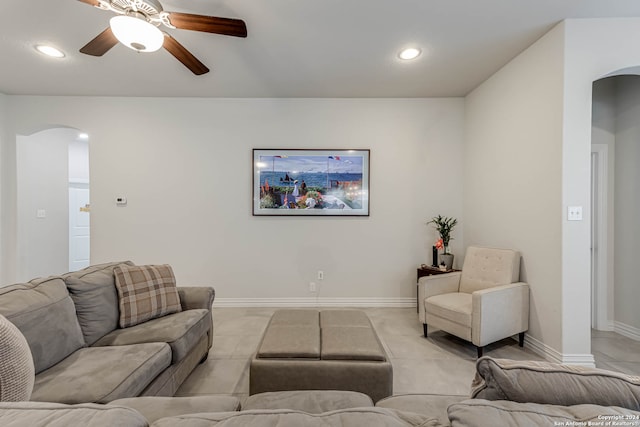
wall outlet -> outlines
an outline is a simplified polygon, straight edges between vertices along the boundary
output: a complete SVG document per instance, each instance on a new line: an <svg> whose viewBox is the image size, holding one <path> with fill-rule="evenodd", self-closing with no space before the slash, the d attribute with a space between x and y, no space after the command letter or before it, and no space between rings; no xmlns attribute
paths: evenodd
<svg viewBox="0 0 640 427"><path fill-rule="evenodd" d="M318 270L317 273L317 279L319 280L323 280L324 278L324 272L322 270Z"/></svg>
<svg viewBox="0 0 640 427"><path fill-rule="evenodd" d="M570 221L582 221L583 217L582 206L569 206L567 212L567 219Z"/></svg>
<svg viewBox="0 0 640 427"><path fill-rule="evenodd" d="M310 282L309 285L309 291L311 292L315 292L317 291L317 287L315 282Z"/></svg>

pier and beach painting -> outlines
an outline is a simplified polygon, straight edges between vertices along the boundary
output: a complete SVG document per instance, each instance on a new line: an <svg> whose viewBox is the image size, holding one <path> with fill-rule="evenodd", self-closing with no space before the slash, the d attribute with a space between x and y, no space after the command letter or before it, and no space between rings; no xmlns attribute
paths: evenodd
<svg viewBox="0 0 640 427"><path fill-rule="evenodd" d="M253 215L326 215L369 216L369 150L321 150L253 149Z"/></svg>

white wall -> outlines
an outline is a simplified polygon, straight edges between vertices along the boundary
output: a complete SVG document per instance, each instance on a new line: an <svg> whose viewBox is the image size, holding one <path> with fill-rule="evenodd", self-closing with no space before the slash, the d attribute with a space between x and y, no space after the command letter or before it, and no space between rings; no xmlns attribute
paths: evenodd
<svg viewBox="0 0 640 427"><path fill-rule="evenodd" d="M616 108L615 159L615 264L615 314L616 328L634 329L636 334L640 331L640 317L637 303L640 299L640 288L638 284L637 264L640 251L640 195L638 191L638 183L640 183L640 78L636 76L620 76L616 78Z"/></svg>
<svg viewBox="0 0 640 427"><path fill-rule="evenodd" d="M16 141L17 167L17 207L18 229L17 245L18 261L18 281L27 281L32 278L64 273L68 270L69 238L68 164L69 154L69 143L75 138L77 131L70 129L52 129L39 132L29 136L18 136ZM37 218L37 210L44 210L45 218Z"/></svg>
<svg viewBox="0 0 640 427"><path fill-rule="evenodd" d="M11 139L9 131L8 120L8 97L0 92L0 197L0 283L4 282L6 278L11 277L13 273L9 274L9 265L15 265L15 257L11 251L14 249L10 244L9 234L5 226L9 225L8 217L9 203L9 191L11 179L8 170L10 162L10 157L6 149L6 147Z"/></svg>
<svg viewBox="0 0 640 427"><path fill-rule="evenodd" d="M315 279L316 270L323 269L326 276L319 296L339 298L399 298L408 303L415 297L415 267L430 260L430 248L436 237L425 221L438 214L462 218L462 183L463 99L175 99L11 96L16 132L48 124L64 124L90 133L92 218L91 263L128 259L138 263L171 263L181 285L214 285L219 298L269 298L310 297L307 283ZM296 218L251 216L251 148L371 148L371 217L362 218ZM461 229L452 245L455 253L461 250L463 238ZM116 196L127 196L128 207L115 207Z"/></svg>
<svg viewBox="0 0 640 427"><path fill-rule="evenodd" d="M466 129L464 197L464 246L475 244L516 249L522 252L521 280L529 282L531 293L529 341L536 340L558 350L562 348L561 323L561 270L562 266L561 213L562 134L563 28L561 24L550 32L476 89L466 99Z"/></svg>
<svg viewBox="0 0 640 427"><path fill-rule="evenodd" d="M591 129L592 82L616 70L640 65L640 54L636 42L640 37L640 18L566 20L565 63L563 166L563 207L574 205L589 206L590 200L589 178L590 174L589 160ZM563 353L582 354L590 351L590 273L588 268L590 253L590 219L587 214L585 221L564 225L563 233Z"/></svg>
<svg viewBox="0 0 640 427"><path fill-rule="evenodd" d="M89 173L89 146L87 140L79 140L77 137L78 132L73 130L73 139L69 142L68 149L68 181L75 183L89 183L90 176Z"/></svg>

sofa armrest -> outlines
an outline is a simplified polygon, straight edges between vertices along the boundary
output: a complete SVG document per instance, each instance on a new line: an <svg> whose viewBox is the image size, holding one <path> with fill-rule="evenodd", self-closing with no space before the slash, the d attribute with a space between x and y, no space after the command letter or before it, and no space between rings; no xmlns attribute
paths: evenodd
<svg viewBox="0 0 640 427"><path fill-rule="evenodd" d="M452 272L443 274L421 277L418 282L418 300L419 318L422 323L426 323L426 315L424 305L425 299L433 296L447 293L458 292L460 282L461 272Z"/></svg>
<svg viewBox="0 0 640 427"><path fill-rule="evenodd" d="M473 292L472 297L472 344L481 347L488 344L528 330L529 310L529 286L524 281L510 284L498 286Z"/></svg>
<svg viewBox="0 0 640 427"><path fill-rule="evenodd" d="M197 309L206 309L211 310L215 295L215 290L211 287L185 287L179 286L178 289L182 310Z"/></svg>
<svg viewBox="0 0 640 427"><path fill-rule="evenodd" d="M596 368L558 364L542 361L521 361L483 357L476 362L476 373L472 384L471 397L475 399L498 400L567 406L586 404L620 407L640 411L640 377Z"/></svg>
<svg viewBox="0 0 640 427"><path fill-rule="evenodd" d="M182 310L199 309L206 309L210 311L209 317L210 319L210 325L208 333L208 348L211 348L213 343L213 317L211 312L213 303L215 296L215 291L213 287L178 287L178 289Z"/></svg>

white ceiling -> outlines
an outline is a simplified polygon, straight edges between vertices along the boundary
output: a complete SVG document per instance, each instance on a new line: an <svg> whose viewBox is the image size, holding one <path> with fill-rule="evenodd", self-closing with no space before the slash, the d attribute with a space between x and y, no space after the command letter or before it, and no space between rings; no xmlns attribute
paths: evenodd
<svg viewBox="0 0 640 427"><path fill-rule="evenodd" d="M67 95L229 97L433 97L465 95L564 18L621 17L640 17L640 1L634 0L169 0L162 1L164 10L243 19L247 23L248 35L246 39L182 30L166 30L212 70L207 74L197 77L164 50L149 54L137 53L119 44L102 57L87 56L77 51L106 27L112 14L74 0L0 0L0 94ZM410 45L419 46L425 52L415 62L401 62L396 56L399 48ZM36 43L50 43L68 55L63 59L48 58L32 49Z"/></svg>

